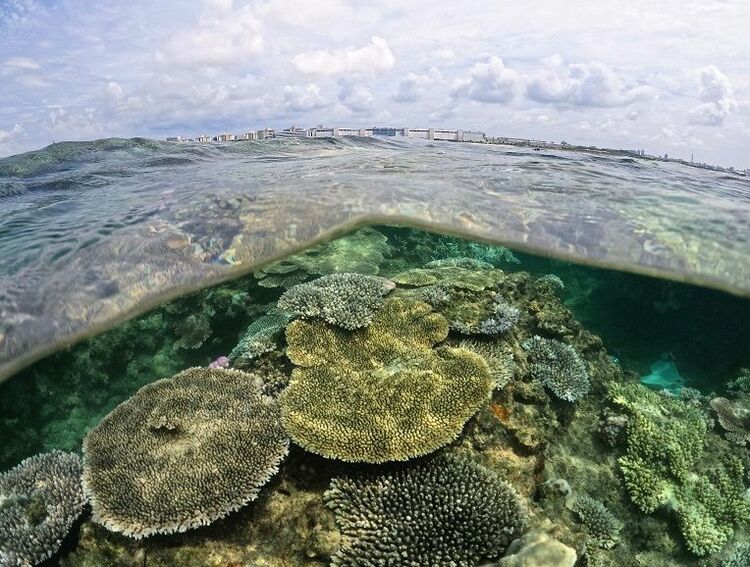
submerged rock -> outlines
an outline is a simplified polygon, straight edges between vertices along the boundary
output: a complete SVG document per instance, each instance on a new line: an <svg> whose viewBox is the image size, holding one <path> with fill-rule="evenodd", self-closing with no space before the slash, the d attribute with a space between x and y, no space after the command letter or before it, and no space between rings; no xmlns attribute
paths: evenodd
<svg viewBox="0 0 750 567"><path fill-rule="evenodd" d="M543 532L534 531L519 539L513 541L509 547L505 556L498 563L481 565L483 567L573 567L577 559L577 555L574 549L560 542Z"/></svg>

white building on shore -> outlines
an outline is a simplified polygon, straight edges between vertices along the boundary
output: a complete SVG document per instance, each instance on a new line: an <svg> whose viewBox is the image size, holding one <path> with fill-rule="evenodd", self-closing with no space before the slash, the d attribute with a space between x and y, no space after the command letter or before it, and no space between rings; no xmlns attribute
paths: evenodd
<svg viewBox="0 0 750 567"><path fill-rule="evenodd" d="M327 127L319 126L309 129L292 126L277 133L279 137L321 138L332 137L336 138L348 136L369 137L395 137L418 138L430 140L458 141L463 142L483 142L487 139L483 132L467 130L436 128L407 128L378 127L360 128L338 127Z"/></svg>
<svg viewBox="0 0 750 567"><path fill-rule="evenodd" d="M346 127L326 127L319 125L313 128L304 128L293 126L279 131L269 128L255 131L251 130L241 134L223 133L211 136L202 134L193 139L176 136L166 138L171 142L193 141L200 142L221 142L243 140L253 141L279 137L310 138L337 138L350 136L363 137L393 137L416 138L430 140L465 142L486 142L487 138L484 132L468 130L437 128L413 128L405 127L401 128L387 127L354 128Z"/></svg>

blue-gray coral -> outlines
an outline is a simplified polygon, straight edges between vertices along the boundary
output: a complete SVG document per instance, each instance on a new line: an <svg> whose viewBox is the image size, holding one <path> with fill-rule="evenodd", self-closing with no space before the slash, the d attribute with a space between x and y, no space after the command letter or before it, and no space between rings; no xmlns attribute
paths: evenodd
<svg viewBox="0 0 750 567"><path fill-rule="evenodd" d="M733 443L744 446L750 439L750 397L743 395L733 402L723 397L717 397L710 400L710 407L716 412L718 420L721 426L725 431L725 438Z"/></svg>
<svg viewBox="0 0 750 567"><path fill-rule="evenodd" d="M538 336L534 336L523 342L522 346L527 352L531 362L530 369L532 376L548 388L554 395L563 400L574 402L589 393L590 385L589 375L584 362L576 350L571 346L558 340L545 338Z"/></svg>
<svg viewBox="0 0 750 567"><path fill-rule="evenodd" d="M333 511L344 538L343 545L333 558L333 566L363 566L388 565L433 567L438 565L468 567L499 558L507 545L525 530L527 520L525 506L513 487L501 479L492 471L465 458L442 456L427 462L399 468L394 472L383 472L364 477L347 477L334 479L324 496L326 503Z"/></svg>
<svg viewBox="0 0 750 567"><path fill-rule="evenodd" d="M490 316L480 322L477 328L479 333L489 335L495 335L505 333L514 327L520 318L520 313L519 309L509 304L501 296L496 296L493 300L493 305Z"/></svg>
<svg viewBox="0 0 750 567"><path fill-rule="evenodd" d="M280 423L280 410L274 399L262 394L262 381L250 373L217 368L191 368L171 378L159 380L142 388L132 398L117 406L84 440L84 489L90 498L94 520L111 530L137 538L159 533L173 533L208 524L258 497L260 488L267 483L288 451L289 440Z"/></svg>
<svg viewBox="0 0 750 567"><path fill-rule="evenodd" d="M28 458L12 469L0 474L0 565L7 566L16 565L21 566L37 564L49 558L57 552L63 540L81 513L86 503L81 483L82 467L80 458L76 454L53 451Z"/></svg>
<svg viewBox="0 0 750 567"><path fill-rule="evenodd" d="M383 297L396 287L392 281L383 278L352 273L340 273L322 277L310 282L295 286L284 293L277 302L279 308L304 317L319 317L331 324L350 330L366 327L370 324L375 313L382 303Z"/></svg>

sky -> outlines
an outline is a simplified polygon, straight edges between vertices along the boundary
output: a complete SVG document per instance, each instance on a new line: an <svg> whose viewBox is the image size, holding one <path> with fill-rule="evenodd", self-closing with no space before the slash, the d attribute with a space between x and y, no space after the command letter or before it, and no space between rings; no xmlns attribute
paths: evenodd
<svg viewBox="0 0 750 567"><path fill-rule="evenodd" d="M54 141L121 136L189 136L295 125L450 127L481 130L490 135L520 137L631 149L750 169L750 0L597 0L470 0L244 0L96 0L0 0L0 157L38 148Z"/></svg>

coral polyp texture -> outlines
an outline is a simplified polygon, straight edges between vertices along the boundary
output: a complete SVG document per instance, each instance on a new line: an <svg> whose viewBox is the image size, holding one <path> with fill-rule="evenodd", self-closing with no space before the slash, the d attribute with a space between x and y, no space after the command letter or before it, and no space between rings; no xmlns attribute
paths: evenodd
<svg viewBox="0 0 750 567"><path fill-rule="evenodd" d="M521 344L529 356L531 375L545 386L556 396L565 401L574 402L586 395L590 388L590 381L586 365L576 350L572 346L555 339L550 339L537 336L532 336Z"/></svg>
<svg viewBox="0 0 750 567"><path fill-rule="evenodd" d="M53 556L59 549L63 540L81 513L86 503L81 481L82 467L80 457L71 453L54 451L28 458L12 469L0 474L0 566L20 566L35 565Z"/></svg>
<svg viewBox="0 0 750 567"><path fill-rule="evenodd" d="M280 411L274 400L261 393L262 381L248 373L226 369L190 368L170 378L159 380L140 389L133 397L116 407L84 440L84 488L91 501L94 520L111 530L137 538L159 533L173 533L208 524L255 499L261 487L268 482L287 453L289 441L280 423Z"/></svg>
<svg viewBox="0 0 750 567"><path fill-rule="evenodd" d="M466 422L487 401L492 388L492 381L487 363L478 355L466 349L433 346L448 335L447 321L423 302L404 298L391 298L385 302L368 327L354 331L347 331L321 321L296 320L287 327L287 355L296 366L289 385L281 395L283 425L296 443L315 453L347 461L376 463L407 459L431 452L456 438Z"/></svg>
<svg viewBox="0 0 750 567"><path fill-rule="evenodd" d="M323 498L333 513L344 537L343 545L333 558L333 565L345 567L384 565L422 567L447 566L470 567L499 558L510 542L524 532L527 520L525 506L513 487L492 471L465 458L442 456L427 462L402 467L393 472L384 472L361 477L335 478Z"/></svg>
<svg viewBox="0 0 750 567"><path fill-rule="evenodd" d="M494 388L502 388L512 379L515 367L512 352L509 346L502 343L466 339L459 342L459 347L469 350L478 354L484 358L488 365L493 382Z"/></svg>
<svg viewBox="0 0 750 567"><path fill-rule="evenodd" d="M352 273L342 273L322 277L310 282L297 285L283 293L278 302L278 308L305 317L319 317L329 323L351 330L369 325L375 313L382 303L383 297L396 287L392 281L383 278Z"/></svg>

